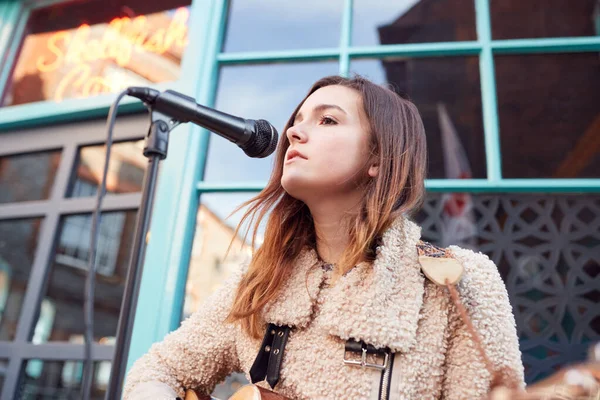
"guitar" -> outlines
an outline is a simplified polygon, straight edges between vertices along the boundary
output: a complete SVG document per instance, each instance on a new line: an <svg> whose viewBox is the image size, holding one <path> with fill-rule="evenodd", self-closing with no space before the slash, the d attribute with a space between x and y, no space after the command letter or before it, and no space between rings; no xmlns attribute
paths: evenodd
<svg viewBox="0 0 600 400"><path fill-rule="evenodd" d="M547 378L527 387L526 391L514 391L505 387L494 388L487 399L490 400L600 400L600 362L592 362L586 363L564 368ZM291 400L279 394L252 384L248 384L239 389L229 400ZM200 395L191 389L186 392L185 400L219 400L211 396Z"/></svg>
<svg viewBox="0 0 600 400"><path fill-rule="evenodd" d="M228 400L290 400L290 399L282 395L252 384L249 384L244 386L233 394ZM207 395L200 395L193 390L189 389L186 392L185 400L219 400L215 398Z"/></svg>
<svg viewBox="0 0 600 400"><path fill-rule="evenodd" d="M548 377L527 387L525 391L517 391L501 386L493 389L488 396L488 400L600 400L600 343L596 343L589 348L587 362L565 367ZM248 384L239 389L229 400L291 400L282 395L252 384ZM186 392L185 400L219 400L207 395L200 395L189 388Z"/></svg>
<svg viewBox="0 0 600 400"><path fill-rule="evenodd" d="M587 362L563 368L547 378L528 386L524 392L520 391L515 391L502 387L495 388L489 396L489 400L600 400L600 342L590 348L589 356Z"/></svg>

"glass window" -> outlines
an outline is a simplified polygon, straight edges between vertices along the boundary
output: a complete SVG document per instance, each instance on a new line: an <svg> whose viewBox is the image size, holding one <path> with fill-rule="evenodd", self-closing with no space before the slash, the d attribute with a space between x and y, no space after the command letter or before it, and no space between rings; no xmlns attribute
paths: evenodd
<svg viewBox="0 0 600 400"><path fill-rule="evenodd" d="M52 150L54 151L39 152L4 156L0 157L0 204L6 203L48 199L51 193L56 173L60 162L61 154L61 150Z"/></svg>
<svg viewBox="0 0 600 400"><path fill-rule="evenodd" d="M223 194L217 193L201 194L200 203L197 215L197 221L186 289L186 298L184 308L184 319L199 309L201 305L241 263L249 261L251 253L251 235L244 241L245 228L239 232L234 242L229 255L225 258L226 252L233 237L234 232L246 208L228 218L231 213L237 206L253 197L256 193ZM261 244L264 230L261 230L257 236L257 246Z"/></svg>
<svg viewBox="0 0 600 400"><path fill-rule="evenodd" d="M234 241L229 254L225 256L237 226L247 207L228 218L232 211L243 202L256 195L256 193L244 193L230 194L211 193L201 195L199 208L196 216L197 221L186 286L186 295L184 305L183 319L187 318L201 307L204 302L241 264L249 261L251 256L251 234L244 240L245 226L240 231ZM230 398L236 390L248 382L242 373L234 373L227 377L225 381L216 386L212 395L220 399ZM261 245L264 232L263 223L257 237L257 246Z"/></svg>
<svg viewBox="0 0 600 400"><path fill-rule="evenodd" d="M216 103L217 109L240 117L254 119L265 119L272 123L281 136L283 127L297 105L304 97L314 82L325 76L338 74L338 64L334 62L321 63L273 64L238 66L226 66L221 68ZM274 155L263 159L249 158L234 144L216 135L211 135L205 175L205 181L267 181L271 172Z"/></svg>
<svg viewBox="0 0 600 400"><path fill-rule="evenodd" d="M16 332L17 325L21 310L39 238L38 239L42 218L30 219L6 220L0 221L0 340L4 341L13 340Z"/></svg>
<svg viewBox="0 0 600 400"><path fill-rule="evenodd" d="M380 60L353 60L350 66L352 72L365 76L377 83L387 85L401 95L408 98L415 103L423 119L428 143L428 178L437 179L449 178L453 179L486 178L486 171L479 68L479 59L473 55L468 57L396 58L387 58Z"/></svg>
<svg viewBox="0 0 600 400"><path fill-rule="evenodd" d="M574 2L567 0L530 0L526 1L514 0L505 0L501 1L490 1L490 5L493 39L539 38L595 36L600 34L600 4L595 0L579 0Z"/></svg>
<svg viewBox="0 0 600 400"><path fill-rule="evenodd" d="M600 60L597 53L574 53L569 54L503 55L495 57L502 163L503 178L600 178Z"/></svg>
<svg viewBox="0 0 600 400"><path fill-rule="evenodd" d="M181 59L188 42L187 32L189 0L147 2L139 0L121 0L108 2L100 0L82 2L65 2L37 10L31 14L26 30L26 34L2 103L7 106L47 100L58 101L69 98L83 98L107 92L116 92L133 85L143 86L158 82L179 80Z"/></svg>
<svg viewBox="0 0 600 400"><path fill-rule="evenodd" d="M422 227L422 235L425 240L444 246L455 244L485 253L495 262L507 288L515 315L525 369L526 382L530 383L548 376L564 365L585 360L588 347L600 340L600 295L599 289L600 269L599 249L600 243L600 195L574 195L544 194L540 195L508 194L429 193L422 209L415 219Z"/></svg>
<svg viewBox="0 0 600 400"><path fill-rule="evenodd" d="M314 0L267 1L261 0L231 0L229 7L229 16L223 48L223 52L261 51L268 50L284 50L308 48L338 47L340 39L342 13L343 13L344 0L330 0L326 1Z"/></svg>
<svg viewBox="0 0 600 400"><path fill-rule="evenodd" d="M59 224L57 245L52 256L47 289L42 305L33 340L41 343L49 341L72 341L84 334L83 315L84 293L89 254L89 244L91 232L91 214L63 216ZM97 341L102 341L115 336L132 243L135 226L136 211L107 212L102 214L97 250L94 319L94 336Z"/></svg>
<svg viewBox="0 0 600 400"><path fill-rule="evenodd" d="M144 173L149 160L143 156L144 140L139 141L114 143L111 148L106 193L119 193L140 192L142 188ZM83 147L79 149L77 162L68 192L66 197L79 197L96 196L97 188L101 181L106 157L106 145L95 145Z"/></svg>
<svg viewBox="0 0 600 400"><path fill-rule="evenodd" d="M467 41L476 40L474 0L442 0L438 1L416 0L354 0L353 19L352 46L361 46L450 41Z"/></svg>
<svg viewBox="0 0 600 400"><path fill-rule="evenodd" d="M25 400L76 399L80 397L81 384L83 373L83 362L79 361L53 361L32 359L25 362L21 378L21 384L17 398ZM94 362L93 380L90 399L99 400L103 400L105 395L110 375L110 361Z"/></svg>

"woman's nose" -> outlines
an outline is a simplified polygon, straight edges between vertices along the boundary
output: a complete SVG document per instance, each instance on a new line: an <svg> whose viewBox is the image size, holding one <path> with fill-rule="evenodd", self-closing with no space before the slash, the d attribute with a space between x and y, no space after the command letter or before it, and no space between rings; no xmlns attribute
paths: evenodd
<svg viewBox="0 0 600 400"><path fill-rule="evenodd" d="M296 125L291 127L287 130L286 134L290 143L295 142L301 142L306 141L306 135L300 125Z"/></svg>

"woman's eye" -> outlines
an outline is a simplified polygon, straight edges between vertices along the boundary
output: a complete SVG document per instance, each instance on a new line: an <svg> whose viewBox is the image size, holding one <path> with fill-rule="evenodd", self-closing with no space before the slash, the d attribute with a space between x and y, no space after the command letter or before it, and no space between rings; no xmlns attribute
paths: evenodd
<svg viewBox="0 0 600 400"><path fill-rule="evenodd" d="M333 125L338 123L332 118L327 116L323 116L320 121L320 124L325 125Z"/></svg>

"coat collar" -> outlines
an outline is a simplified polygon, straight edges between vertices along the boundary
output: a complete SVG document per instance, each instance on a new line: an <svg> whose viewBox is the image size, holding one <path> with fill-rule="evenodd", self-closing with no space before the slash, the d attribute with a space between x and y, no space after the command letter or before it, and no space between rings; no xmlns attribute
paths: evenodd
<svg viewBox="0 0 600 400"><path fill-rule="evenodd" d="M420 269L416 245L420 238L421 228L405 217L399 217L383 235L381 245L377 250L376 260L372 263L361 263L340 278L332 288L327 300L320 307L323 324L328 333L344 339L362 340L379 348L388 347L393 351L405 352L415 345L418 322L424 294L424 277ZM298 258L293 272L286 282L277 301L266 305L262 315L266 322L303 328L310 323L316 302L316 298L324 279L323 269L317 267L318 261L315 250L305 250Z"/></svg>

